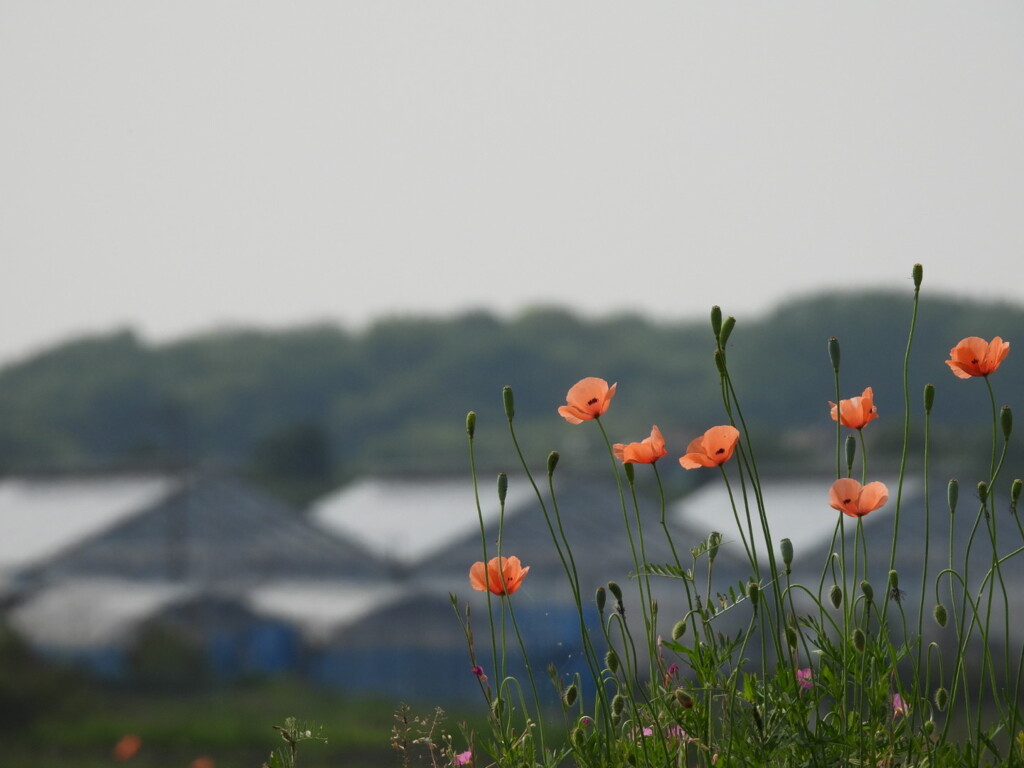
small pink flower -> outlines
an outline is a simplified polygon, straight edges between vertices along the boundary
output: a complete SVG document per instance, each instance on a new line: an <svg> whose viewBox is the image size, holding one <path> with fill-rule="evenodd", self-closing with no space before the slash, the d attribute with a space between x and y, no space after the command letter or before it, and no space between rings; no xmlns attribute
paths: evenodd
<svg viewBox="0 0 1024 768"><path fill-rule="evenodd" d="M467 750L455 755L453 759L453 766L463 766L469 764L472 760L473 756L471 750Z"/></svg>
<svg viewBox="0 0 1024 768"><path fill-rule="evenodd" d="M667 673L670 677L674 677L678 672L679 668L677 664L674 663L669 666Z"/></svg>
<svg viewBox="0 0 1024 768"><path fill-rule="evenodd" d="M672 725L666 729L666 737L679 741L688 741L688 737L684 729L678 725Z"/></svg>
<svg viewBox="0 0 1024 768"><path fill-rule="evenodd" d="M590 728L593 724L593 720L588 716L582 716L579 721L580 726L584 728Z"/></svg>
<svg viewBox="0 0 1024 768"><path fill-rule="evenodd" d="M484 672L483 668L479 665L472 667L471 672L480 679L481 682L486 682L488 678Z"/></svg>
<svg viewBox="0 0 1024 768"><path fill-rule="evenodd" d="M811 668L796 669L796 678L797 682L802 689L807 690L811 689L813 687L812 678L812 672Z"/></svg>
<svg viewBox="0 0 1024 768"><path fill-rule="evenodd" d="M893 717L898 719L898 718L906 716L909 712L909 706L898 692L892 696L892 705Z"/></svg>

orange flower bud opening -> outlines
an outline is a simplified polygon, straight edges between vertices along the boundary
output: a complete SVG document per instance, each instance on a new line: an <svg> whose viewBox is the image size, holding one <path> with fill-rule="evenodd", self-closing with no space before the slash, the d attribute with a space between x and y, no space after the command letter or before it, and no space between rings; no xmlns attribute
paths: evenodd
<svg viewBox="0 0 1024 768"><path fill-rule="evenodd" d="M613 445L613 452L616 457L625 464L638 463L653 464L668 453L665 445L665 441L659 429L656 425L652 427L650 436L641 441L628 444L617 443Z"/></svg>
<svg viewBox="0 0 1024 768"><path fill-rule="evenodd" d="M852 429L861 429L878 416L877 408L874 404L872 387L867 387L860 396L841 400L838 407L833 402L829 401L831 408L831 418L835 420L839 419L842 425Z"/></svg>

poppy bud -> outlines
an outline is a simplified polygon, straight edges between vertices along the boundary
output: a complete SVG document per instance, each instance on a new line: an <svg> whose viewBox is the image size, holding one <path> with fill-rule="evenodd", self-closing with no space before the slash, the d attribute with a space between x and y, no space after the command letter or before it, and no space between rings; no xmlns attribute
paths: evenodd
<svg viewBox="0 0 1024 768"><path fill-rule="evenodd" d="M673 640L678 640L684 636L687 628L685 620L679 620L673 627L671 635Z"/></svg>
<svg viewBox="0 0 1024 768"><path fill-rule="evenodd" d="M926 735L931 736L934 732L935 728L935 724L934 720L930 719L924 723L923 728Z"/></svg>
<svg viewBox="0 0 1024 768"><path fill-rule="evenodd" d="M619 668L619 658L614 650L610 649L605 656L605 660L606 666L613 674L617 672Z"/></svg>
<svg viewBox="0 0 1024 768"><path fill-rule="evenodd" d="M679 706L688 709L693 707L693 700L683 689L679 688L674 691L674 697Z"/></svg>
<svg viewBox="0 0 1024 768"><path fill-rule="evenodd" d="M635 482L635 474L634 463L628 462L623 465L624 472L628 482L632 487Z"/></svg>
<svg viewBox="0 0 1024 768"><path fill-rule="evenodd" d="M510 422L514 416L514 398L511 386L505 386L502 391L502 395L504 410L507 418Z"/></svg>
<svg viewBox="0 0 1024 768"><path fill-rule="evenodd" d="M859 627L854 629L851 638L852 643L855 649L859 652L864 652L866 645L866 636L863 630Z"/></svg>
<svg viewBox="0 0 1024 768"><path fill-rule="evenodd" d="M843 595L842 588L837 584L833 584L830 589L829 596L830 600L834 607L838 609L842 603Z"/></svg>
<svg viewBox="0 0 1024 768"><path fill-rule="evenodd" d="M944 711L948 702L948 693L947 689L943 687L940 687L935 691L934 698L936 706L940 711Z"/></svg>
<svg viewBox="0 0 1024 768"><path fill-rule="evenodd" d="M572 732L571 738L574 744L578 747L582 747L586 740L586 733L582 728L576 727Z"/></svg>
<svg viewBox="0 0 1024 768"><path fill-rule="evenodd" d="M862 580L860 584L861 589L868 603L872 603L874 595L873 588L870 583L866 580Z"/></svg>
<svg viewBox="0 0 1024 768"><path fill-rule="evenodd" d="M732 316L728 316L723 322L721 331L719 335L719 345L721 349L724 349L736 323L736 318Z"/></svg>
<svg viewBox="0 0 1024 768"><path fill-rule="evenodd" d="M608 582L607 586L609 590L617 600L621 602L623 598L623 596L620 586L615 582Z"/></svg>
<svg viewBox="0 0 1024 768"><path fill-rule="evenodd" d="M599 613L603 614L606 603L606 591L604 587L598 587L595 592L595 600Z"/></svg>
<svg viewBox="0 0 1024 768"><path fill-rule="evenodd" d="M714 531L709 535L708 542L708 551L709 561L712 563L717 556L722 537L721 533Z"/></svg>
<svg viewBox="0 0 1024 768"><path fill-rule="evenodd" d="M715 364L720 376L725 376L727 372L725 357L723 352L720 348L715 351L714 356Z"/></svg>
<svg viewBox="0 0 1024 768"><path fill-rule="evenodd" d="M557 451L551 451L547 458L547 472L550 478L553 474L558 463L560 456Z"/></svg>
<svg viewBox="0 0 1024 768"><path fill-rule="evenodd" d="M625 708L626 704L626 698L621 694L616 694L612 700L612 712L616 715L621 715Z"/></svg>
<svg viewBox="0 0 1024 768"><path fill-rule="evenodd" d="M888 573L888 587L890 590L899 590L899 583L898 574L896 570L890 570Z"/></svg>
<svg viewBox="0 0 1024 768"><path fill-rule="evenodd" d="M1024 481L1018 478L1013 481L1011 485L1011 491L1010 495L1012 507L1015 512L1017 503L1021 495L1022 489L1024 486Z"/></svg>
<svg viewBox="0 0 1024 768"><path fill-rule="evenodd" d="M503 472L498 474L497 481L497 487L499 503L504 506L506 498L508 485L508 478L506 473Z"/></svg>
<svg viewBox="0 0 1024 768"><path fill-rule="evenodd" d="M840 349L838 340L835 336L828 339L828 353L834 372L838 373L840 365Z"/></svg>
<svg viewBox="0 0 1024 768"><path fill-rule="evenodd" d="M983 481L979 481L977 485L977 491L978 497L982 504L986 503L988 495L988 484Z"/></svg>
<svg viewBox="0 0 1024 768"><path fill-rule="evenodd" d="M1012 422L1013 422L1011 406L1003 405L1000 411L1000 421L1003 434L1005 440L1009 440L1012 429Z"/></svg>
<svg viewBox="0 0 1024 768"><path fill-rule="evenodd" d="M923 276L923 268L920 263L916 263L913 267L912 273L915 291L919 290Z"/></svg>
<svg viewBox="0 0 1024 768"><path fill-rule="evenodd" d="M566 689L566 690L563 696L563 700L567 708L573 706L577 699L578 695L578 686L574 683Z"/></svg>
<svg viewBox="0 0 1024 768"><path fill-rule="evenodd" d="M935 387L931 384L927 384L924 388L924 407L926 415L930 414L934 403L935 395Z"/></svg>
<svg viewBox="0 0 1024 768"><path fill-rule="evenodd" d="M477 414L473 411L468 411L466 419L466 430L470 439L474 438Z"/></svg>
<svg viewBox="0 0 1024 768"><path fill-rule="evenodd" d="M711 324L716 343L720 344L720 340L722 325L722 312L720 306L716 305L711 308Z"/></svg>
<svg viewBox="0 0 1024 768"><path fill-rule="evenodd" d="M949 481L947 489L947 497L949 509L951 514L955 514L958 498L959 485L957 479L954 478Z"/></svg>
<svg viewBox="0 0 1024 768"><path fill-rule="evenodd" d="M941 602L935 605L933 612L933 618L940 627L945 627L947 623L948 617L947 609Z"/></svg>
<svg viewBox="0 0 1024 768"><path fill-rule="evenodd" d="M796 648L798 644L798 634L796 629L792 625L787 625L785 629L785 633L788 646L792 649Z"/></svg>
<svg viewBox="0 0 1024 768"><path fill-rule="evenodd" d="M783 561L787 568L787 574L789 571L789 567L793 561L794 553L793 544L789 538L782 538L780 542L780 550Z"/></svg>
<svg viewBox="0 0 1024 768"><path fill-rule="evenodd" d="M750 582L748 585L748 596L755 611L756 611L760 595L760 585L756 582Z"/></svg>
<svg viewBox="0 0 1024 768"><path fill-rule="evenodd" d="M852 435L848 435L845 441L845 454L847 471L848 475L852 474L852 469L856 451L856 440Z"/></svg>

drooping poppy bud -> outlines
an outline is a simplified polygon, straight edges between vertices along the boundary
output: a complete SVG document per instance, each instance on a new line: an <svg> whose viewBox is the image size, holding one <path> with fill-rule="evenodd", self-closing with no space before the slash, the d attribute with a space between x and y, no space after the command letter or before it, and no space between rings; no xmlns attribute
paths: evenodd
<svg viewBox="0 0 1024 768"><path fill-rule="evenodd" d="M943 687L939 687L935 692L934 699L936 706L939 711L944 711L948 703L948 693L947 689Z"/></svg>
<svg viewBox="0 0 1024 768"><path fill-rule="evenodd" d="M948 615L946 607L941 603L937 603L933 610L933 617L939 627L945 627L948 619Z"/></svg>
<svg viewBox="0 0 1024 768"><path fill-rule="evenodd" d="M549 478L552 476L559 461L560 456L558 451L551 451L547 458L547 473Z"/></svg>
<svg viewBox="0 0 1024 768"><path fill-rule="evenodd" d="M861 628L857 627L854 630L851 637L852 643L855 649L859 652L864 652L866 645L866 636L864 632Z"/></svg>
<svg viewBox="0 0 1024 768"><path fill-rule="evenodd" d="M685 620L679 620L673 627L671 635L672 639L676 641L683 637L687 629L687 625Z"/></svg>
<svg viewBox="0 0 1024 768"><path fill-rule="evenodd" d="M595 592L595 600L599 613L603 615L606 603L606 589L603 587L598 587Z"/></svg>
<svg viewBox="0 0 1024 768"><path fill-rule="evenodd" d="M838 609L842 603L843 595L842 588L837 584L833 584L830 589L829 596L831 602L834 608Z"/></svg>
<svg viewBox="0 0 1024 768"><path fill-rule="evenodd" d="M1016 511L1016 507L1022 491L1024 488L1024 481L1018 478L1012 482L1010 495L1011 501L1011 506L1014 511Z"/></svg>
<svg viewBox="0 0 1024 768"><path fill-rule="evenodd" d="M605 660L606 666L613 674L617 672L619 668L619 658L614 650L610 649L605 656Z"/></svg>

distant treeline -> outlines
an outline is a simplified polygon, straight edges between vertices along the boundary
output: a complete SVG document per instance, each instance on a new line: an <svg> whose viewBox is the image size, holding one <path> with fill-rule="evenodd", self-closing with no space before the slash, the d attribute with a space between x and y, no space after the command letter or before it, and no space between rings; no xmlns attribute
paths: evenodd
<svg viewBox="0 0 1024 768"><path fill-rule="evenodd" d="M611 441L639 441L658 423L675 455L706 428L726 421L709 322L657 323L632 314L587 321L562 309L535 309L507 321L479 311L449 318L407 317L382 320L360 334L322 325L279 332L230 330L151 347L128 331L74 341L0 370L0 471L91 469L197 464L222 466L268 478L298 496L356 474L464 472L469 465L464 420L469 409L478 412L477 461L484 469L516 469L501 403L502 386L513 386L517 431L530 461L541 467L549 450L558 449L571 470L599 457L604 445L593 425L570 426L555 414L569 387L584 375L618 381L619 391L605 420ZM728 361L744 419L762 461L799 469L832 461L836 435L827 411L836 391L826 349L828 337L837 336L842 348L841 395L850 398L872 385L881 417L866 430L872 455L880 460L897 456L904 428L903 361L912 314L912 292L840 293L796 300L759 319L740 318L728 345ZM999 335L1012 343L1009 357L992 382L1000 402L1015 405L1024 390L1024 311L1015 307L928 297L922 300L910 362L910 434L919 446L923 431L922 388L929 381L938 387L932 431L935 455L953 461L988 460L991 441L988 394L984 382L955 380L943 361L960 337Z"/></svg>

